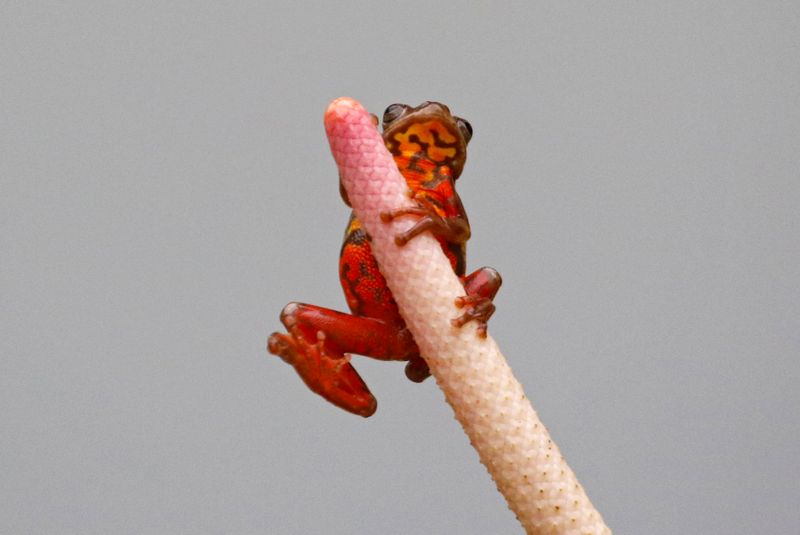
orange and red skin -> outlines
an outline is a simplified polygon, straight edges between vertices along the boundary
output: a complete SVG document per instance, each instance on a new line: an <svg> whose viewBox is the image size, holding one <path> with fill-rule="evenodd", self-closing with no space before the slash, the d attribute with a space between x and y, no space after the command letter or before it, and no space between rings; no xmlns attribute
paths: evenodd
<svg viewBox="0 0 800 535"><path fill-rule="evenodd" d="M269 338L269 350L293 365L308 387L341 408L366 417L375 412L377 403L364 382L349 362L348 354L353 353L384 360L407 360L406 375L417 383L429 376L429 371L400 313L397 305L372 253L369 236L353 213L347 226L340 254L339 269L340 279L351 315L314 305L290 302L280 316L290 335L274 333ZM473 319L479 322L479 335L485 336L486 321L495 309L491 301L502 283L498 273L490 268L482 268L465 277L466 242L470 234L466 214L454 186L464 164L468 139L446 106L436 103L424 103L416 108L405 107L402 116L384 126L384 140L409 188L409 194L417 203L417 208L392 214L381 214L384 221L408 214L419 216L416 227L396 237L398 244L402 245L424 230L430 230L439 241L455 272L464 283L466 295L455 305L464 309L464 313L452 321L457 327ZM349 204L345 191L341 189L344 202Z"/></svg>

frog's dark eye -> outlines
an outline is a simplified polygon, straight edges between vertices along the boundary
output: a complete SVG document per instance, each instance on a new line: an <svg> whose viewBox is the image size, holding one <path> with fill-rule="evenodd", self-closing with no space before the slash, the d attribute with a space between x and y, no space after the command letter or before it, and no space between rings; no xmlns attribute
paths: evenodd
<svg viewBox="0 0 800 535"><path fill-rule="evenodd" d="M385 111L383 117L383 126L385 127L389 124L394 121L402 115L403 115L406 110L407 106L405 105L396 103L388 106Z"/></svg>
<svg viewBox="0 0 800 535"><path fill-rule="evenodd" d="M457 123L458 127L466 142L469 142L473 134L473 130L471 124L467 121L458 117Z"/></svg>

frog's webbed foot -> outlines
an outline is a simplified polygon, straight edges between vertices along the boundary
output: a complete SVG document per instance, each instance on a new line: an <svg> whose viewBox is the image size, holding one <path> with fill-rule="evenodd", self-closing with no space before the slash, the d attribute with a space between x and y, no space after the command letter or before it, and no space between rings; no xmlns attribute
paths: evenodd
<svg viewBox="0 0 800 535"><path fill-rule="evenodd" d="M496 310L495 306L490 298L478 295L468 295L456 298L455 305L460 309L464 309L464 312L458 317L451 319L451 324L456 327L461 327L468 322L474 320L478 322L477 333L481 338L486 338L487 334L487 324L489 319Z"/></svg>
<svg viewBox="0 0 800 535"><path fill-rule="evenodd" d="M366 417L372 415L377 407L377 402L362 379L350 363L349 355L340 352L327 340L323 331L318 331L312 335L317 339L311 338L312 334L304 331L294 319L296 304L292 303L284 309L281 318L289 333L272 333L268 340L268 350L293 366L300 377L309 388L335 405L348 411Z"/></svg>

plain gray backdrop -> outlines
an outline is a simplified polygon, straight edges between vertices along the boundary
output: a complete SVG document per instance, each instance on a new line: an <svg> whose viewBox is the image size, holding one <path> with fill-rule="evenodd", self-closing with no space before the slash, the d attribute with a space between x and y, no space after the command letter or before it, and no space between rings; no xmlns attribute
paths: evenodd
<svg viewBox="0 0 800 535"><path fill-rule="evenodd" d="M379 401L378 413L366 421L335 408L307 390L291 368L264 350L268 333L279 328L278 312L291 299L345 309L337 274L338 252L347 214L322 126L322 112L333 97L350 95L378 114L391 102L443 101L476 129L459 189L473 225L468 268L493 265L505 278L490 329L593 502L616 533L798 533L800 491L798 458L800 393L800 3L788 2L654 2L444 3L96 2L6 2L0 8L0 284L0 533L206 533L517 533L521 531L432 381L419 385L406 381L401 364L354 359Z"/></svg>

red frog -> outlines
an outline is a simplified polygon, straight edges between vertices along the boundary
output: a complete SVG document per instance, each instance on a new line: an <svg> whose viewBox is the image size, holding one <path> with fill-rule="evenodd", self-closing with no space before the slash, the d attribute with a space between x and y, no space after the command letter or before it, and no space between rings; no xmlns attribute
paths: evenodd
<svg viewBox="0 0 800 535"><path fill-rule="evenodd" d="M407 361L405 372L410 381L421 382L431 374L403 318L371 251L370 238L355 215L351 214L341 250L339 266L340 280L352 315L303 303L288 303L281 313L281 319L289 334L273 333L268 339L268 350L293 366L309 388L340 408L365 417L373 415L378 403L350 362L349 354L353 353L378 359ZM416 107L400 104L390 104L383 116L383 139L407 183L416 207L380 214L384 223L404 214L420 217L410 229L396 236L395 242L401 247L420 233L429 231L438 239L456 274L462 281L466 295L456 299L455 306L463 311L450 321L459 328L472 319L478 323L478 335L485 338L487 322L495 309L492 301L502 282L497 271L486 266L465 276L466 242L471 234L467 216L454 186L466 161L466 149L472 135L472 127L467 121L451 114L448 106L435 102L424 102ZM343 200L350 206L345 189L339 187ZM373 115L376 126L379 120Z"/></svg>

